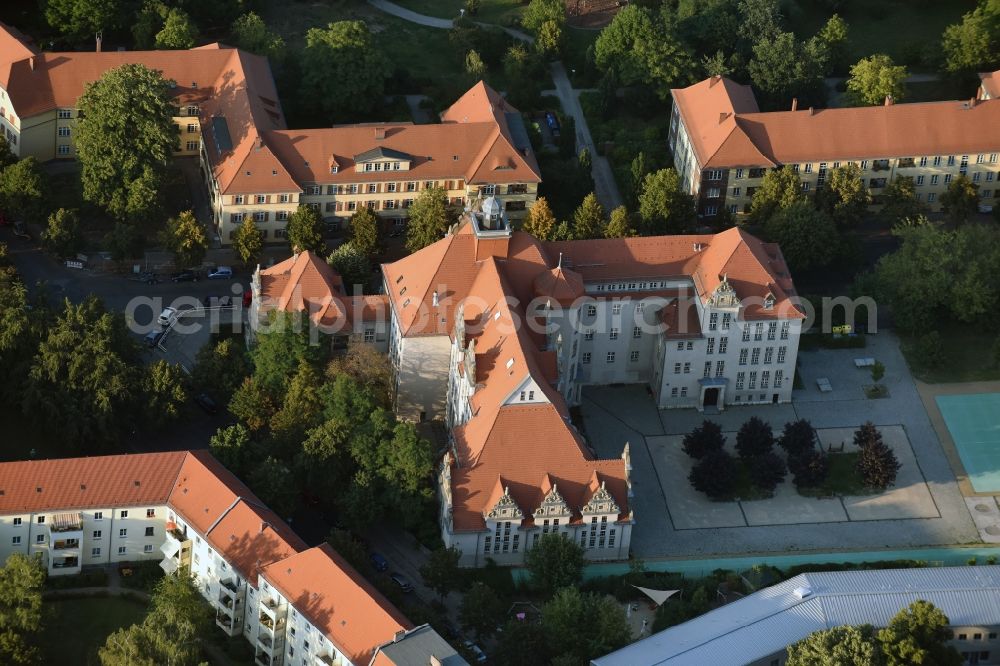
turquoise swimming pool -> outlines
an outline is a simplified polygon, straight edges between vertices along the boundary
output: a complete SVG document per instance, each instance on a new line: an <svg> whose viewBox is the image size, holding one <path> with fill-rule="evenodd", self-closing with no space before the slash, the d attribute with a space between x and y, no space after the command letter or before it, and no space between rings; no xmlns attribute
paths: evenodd
<svg viewBox="0 0 1000 666"><path fill-rule="evenodd" d="M936 396L936 402L950 433L969 480L976 492L1000 492L1000 393Z"/></svg>

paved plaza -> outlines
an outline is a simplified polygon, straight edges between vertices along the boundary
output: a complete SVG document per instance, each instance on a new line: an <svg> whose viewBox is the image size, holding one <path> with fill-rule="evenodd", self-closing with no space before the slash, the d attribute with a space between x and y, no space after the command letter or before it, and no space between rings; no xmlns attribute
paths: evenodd
<svg viewBox="0 0 1000 666"><path fill-rule="evenodd" d="M869 336L866 350L823 350L799 352L799 372L806 388L795 391L791 405L728 406L722 413L707 416L692 410L659 410L644 386L592 387L585 391L583 408L586 436L601 458L618 456L627 441L631 448L636 526L632 539L632 551L642 558L677 557L806 551L864 550L973 543L980 541L981 526L977 529L949 462L898 347L898 341L890 332ZM680 450L681 437L708 417L721 425L732 447L738 427L753 415L766 420L778 434L785 422L805 418L818 430L823 445L845 443L849 451L854 429L868 420L876 424L902 464L896 487L878 495L823 499L800 497L788 479L770 500L713 503L692 489L686 477L692 461ZM889 388L889 398L867 399L862 388L871 382L869 370L855 367L854 357L875 357L887 368L882 383ZM814 380L827 377L834 390L821 394Z"/></svg>

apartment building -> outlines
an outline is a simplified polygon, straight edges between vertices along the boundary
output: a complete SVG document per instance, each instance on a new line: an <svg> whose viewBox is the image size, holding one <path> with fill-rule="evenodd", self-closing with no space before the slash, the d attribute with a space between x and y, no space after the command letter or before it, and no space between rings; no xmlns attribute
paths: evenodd
<svg viewBox="0 0 1000 666"><path fill-rule="evenodd" d="M255 221L267 242L284 242L287 219L300 204L316 208L330 225L338 227L361 206L375 210L386 226L404 226L412 202L424 189L442 188L456 208L483 195L504 194L508 214L515 219L524 216L537 196L540 172L520 113L483 82L476 84L441 116L440 124L376 123L298 130L288 130L267 59L216 43L184 51L121 51L97 52L48 53L36 51L22 34L0 23L0 127L16 154L44 160L75 158L73 139L79 112L76 105L86 86L111 68L135 62L160 71L170 82L178 131L177 157L198 156L210 195L215 230L223 244L230 244L232 234L247 216Z"/></svg>
<svg viewBox="0 0 1000 666"><path fill-rule="evenodd" d="M596 460L569 420L569 407L580 403L583 386L622 383L648 384L661 408L724 409L727 404L789 402L802 319L793 283L779 249L737 229L714 235L548 242L512 230L501 202L494 196L469 213L446 238L382 269L390 307L389 356L394 375L394 398L397 415L414 420L443 417L450 433L451 450L440 468L442 538L463 551L462 564L479 567L487 558L516 565L543 534L554 530L580 543L589 559L626 559L632 528L630 458L627 446L620 460Z"/></svg>
<svg viewBox="0 0 1000 666"><path fill-rule="evenodd" d="M311 321L320 333L331 336L334 349L346 349L350 337L375 347L385 354L388 344L388 298L384 295L347 294L341 277L322 257L311 251L305 251L264 270L257 266L251 280L252 298L248 318L247 339L251 344L262 328L266 328L271 312L308 312Z"/></svg>
<svg viewBox="0 0 1000 666"><path fill-rule="evenodd" d="M50 575L78 574L82 567L156 559L167 574L189 575L215 612L215 625L229 636L242 636L253 645L258 666L360 666L370 664L377 650L416 631L411 623L327 545L309 548L282 519L261 503L250 490L203 450L0 463L0 559L14 552L39 553ZM424 653L422 663L454 653L425 638L414 638L407 651L433 647L443 654Z"/></svg>
<svg viewBox="0 0 1000 666"><path fill-rule="evenodd" d="M812 196L823 187L830 170L849 163L857 164L872 195L872 207L877 207L885 187L897 177L913 178L918 199L934 211L941 210L940 198L955 177L966 174L978 187L983 204L993 206L1000 192L1000 136L990 130L1000 122L1000 102L996 98L996 73L981 74L981 85L975 97L958 101L896 104L889 97L883 106L825 109L800 109L794 99L788 111L760 113L751 88L716 75L686 88L672 90L673 101L668 143L685 190L696 197L699 216L711 218L724 208L738 216L748 213L752 197L768 170L790 165L800 175L802 191Z"/></svg>
<svg viewBox="0 0 1000 666"><path fill-rule="evenodd" d="M961 655L965 664L1000 664L1000 566L963 566L894 570L823 572L802 574L729 603L693 619L642 639L611 654L591 660L592 666L703 666L710 663L734 666L783 666L787 659L787 647L814 632L845 625L886 626L897 613L919 599L930 602L949 618L950 643Z"/></svg>

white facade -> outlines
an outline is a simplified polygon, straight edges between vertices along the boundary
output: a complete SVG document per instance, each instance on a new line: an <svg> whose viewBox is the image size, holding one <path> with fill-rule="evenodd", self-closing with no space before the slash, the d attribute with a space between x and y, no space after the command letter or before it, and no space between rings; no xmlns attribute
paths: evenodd
<svg viewBox="0 0 1000 666"><path fill-rule="evenodd" d="M147 560L158 560L163 557L158 547L163 543L166 506L130 506L93 508L4 515L0 517L0 562L15 552L30 555L39 552L50 576L79 573L82 566L98 565ZM56 517L63 518L62 522L56 522Z"/></svg>

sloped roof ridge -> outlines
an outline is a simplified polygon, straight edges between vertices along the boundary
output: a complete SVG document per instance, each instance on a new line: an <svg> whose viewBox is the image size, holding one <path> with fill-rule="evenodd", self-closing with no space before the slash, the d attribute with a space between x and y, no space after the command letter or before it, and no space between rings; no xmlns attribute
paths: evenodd
<svg viewBox="0 0 1000 666"><path fill-rule="evenodd" d="M237 495L229 507L224 510L208 528L205 532L206 536L211 533L226 516L242 501L242 497Z"/></svg>

